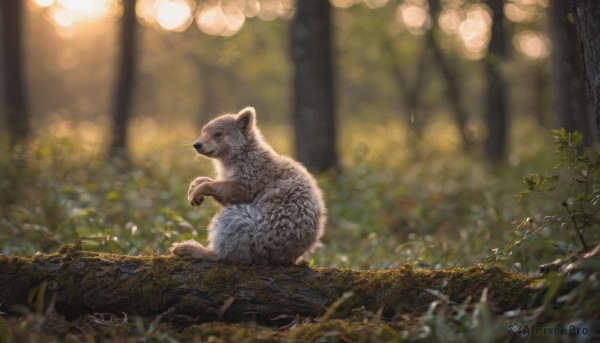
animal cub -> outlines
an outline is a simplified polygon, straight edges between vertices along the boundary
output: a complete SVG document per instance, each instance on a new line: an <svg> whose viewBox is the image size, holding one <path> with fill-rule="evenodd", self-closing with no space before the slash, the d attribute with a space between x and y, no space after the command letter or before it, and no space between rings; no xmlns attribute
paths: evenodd
<svg viewBox="0 0 600 343"><path fill-rule="evenodd" d="M320 190L311 174L299 163L287 157L279 155L264 141L256 123L256 114L254 108L248 107L236 114L226 114L216 118L204 126L200 138L192 145L198 153L213 160L217 175L216 180L206 177L199 177L191 182L188 192L188 200L192 206L200 206L205 196L211 196L224 207L212 219L209 225L209 243L206 247L193 240L173 244L171 251L176 256L187 259L228 260L248 264L293 264L304 254L312 250L323 234L325 219L325 209Z"/></svg>

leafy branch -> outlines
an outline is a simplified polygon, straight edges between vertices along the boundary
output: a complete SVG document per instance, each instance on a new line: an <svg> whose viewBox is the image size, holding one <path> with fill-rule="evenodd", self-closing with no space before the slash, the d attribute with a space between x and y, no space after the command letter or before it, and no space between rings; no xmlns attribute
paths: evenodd
<svg viewBox="0 0 600 343"><path fill-rule="evenodd" d="M554 173L549 176L547 171L544 175L532 174L523 181L527 188L519 194L519 200L521 201L527 198L533 193L539 193L553 199L552 193L557 194L561 199L560 204L566 210L578 239L585 251L589 251L589 246L584 237L584 232L589 230L599 222L594 219L600 208L600 153L592 160L589 152L585 152L582 148L583 136L578 132L568 132L563 128L552 131L554 138L554 143L557 147L556 154L560 161L553 169ZM568 226L563 223L562 227Z"/></svg>

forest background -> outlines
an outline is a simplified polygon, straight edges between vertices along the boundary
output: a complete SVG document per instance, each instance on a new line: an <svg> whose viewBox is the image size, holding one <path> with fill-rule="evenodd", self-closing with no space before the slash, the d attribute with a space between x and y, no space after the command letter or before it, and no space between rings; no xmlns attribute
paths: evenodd
<svg viewBox="0 0 600 343"><path fill-rule="evenodd" d="M386 270L407 264L435 269L483 263L498 264L517 273L535 274L541 264L589 249L597 239L597 171L592 148L598 136L584 78L583 57L570 2L555 0L474 1L466 0L346 0L318 1L254 0L208 1L172 0L29 0L2 2L3 78L2 154L0 158L0 252L5 255L55 251L60 245L80 240L86 249L133 255L166 253L171 243L185 239L206 240L205 226L218 208L210 201L198 209L190 207L185 196L189 180L199 175L211 175L211 164L195 157L191 146L202 124L218 114L254 105L265 137L279 152L295 156L317 175L325 194L329 215L323 246L307 257L312 265Z"/></svg>

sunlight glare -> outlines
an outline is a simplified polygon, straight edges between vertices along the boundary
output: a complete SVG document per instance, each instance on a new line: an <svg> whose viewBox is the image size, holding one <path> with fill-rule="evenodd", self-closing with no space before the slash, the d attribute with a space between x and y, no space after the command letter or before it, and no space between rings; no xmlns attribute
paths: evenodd
<svg viewBox="0 0 600 343"><path fill-rule="evenodd" d="M73 12L78 18L85 19L98 18L104 16L108 10L109 6L107 0L58 0L58 3L62 5L65 9Z"/></svg>
<svg viewBox="0 0 600 343"><path fill-rule="evenodd" d="M115 0L59 0L51 2L47 0L36 0L36 4L40 6L47 4L49 17L51 18L53 23L60 28L69 28L76 24L83 23L100 19L105 18L116 6Z"/></svg>
<svg viewBox="0 0 600 343"><path fill-rule="evenodd" d="M52 7L50 11L51 18L53 19L55 23L61 27L66 28L72 26L77 20L76 14L72 11L62 8L56 8Z"/></svg>
<svg viewBox="0 0 600 343"><path fill-rule="evenodd" d="M55 0L34 0L36 5L43 8L46 7L48 7L54 4Z"/></svg>
<svg viewBox="0 0 600 343"><path fill-rule="evenodd" d="M190 26L193 19L191 15L193 10L190 6L189 2L185 0L158 0L155 5L156 17L156 22L163 28L167 30L179 32L184 31Z"/></svg>

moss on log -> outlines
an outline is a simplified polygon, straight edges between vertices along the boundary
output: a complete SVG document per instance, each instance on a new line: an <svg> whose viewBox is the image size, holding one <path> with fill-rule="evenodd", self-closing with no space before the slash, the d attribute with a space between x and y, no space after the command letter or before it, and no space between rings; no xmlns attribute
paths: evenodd
<svg viewBox="0 0 600 343"><path fill-rule="evenodd" d="M478 299L484 288L488 288L488 301L499 311L525 307L534 292L529 286L537 279L526 276L509 273L497 267L478 266L443 270L421 270L407 265L395 270L349 270L302 266L282 267L266 267L244 266L203 261L191 262L178 260L170 256L126 256L85 251L70 247L63 247L57 253L27 257L0 257L0 309L5 312L16 305L44 307L51 300L57 312L68 317L94 312L107 312L146 316L160 314L172 308L170 313L190 317L197 322L219 321L238 322L251 320L266 323L278 315L314 317L323 315L333 303L349 291L353 294L338 306L332 316L338 318L347 317L353 309L364 306L367 310L375 311L381 308L385 317L403 313L422 313L436 297L430 290L435 290L459 303L470 297Z"/></svg>

